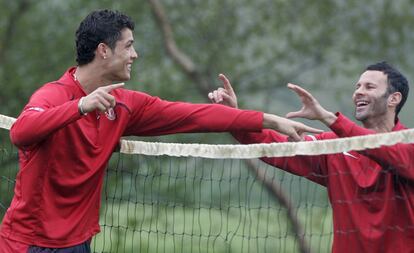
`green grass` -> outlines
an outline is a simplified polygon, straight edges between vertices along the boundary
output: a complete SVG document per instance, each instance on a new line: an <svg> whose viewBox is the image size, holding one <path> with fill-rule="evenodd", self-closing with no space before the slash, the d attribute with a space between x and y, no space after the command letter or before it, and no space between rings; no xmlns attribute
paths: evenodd
<svg viewBox="0 0 414 253"><path fill-rule="evenodd" d="M102 209L101 222L103 224L101 233L94 238L92 245L95 252L201 252L232 252L236 253L251 252L299 252L297 242L291 231L289 222L286 216L286 211L277 206L270 208L259 208L249 209L245 207L236 207L224 209L198 209L180 206L171 206L160 205L120 203L115 205L107 205ZM297 213L305 229L305 237L313 252L330 252L332 231L331 224L332 217L330 208L322 208L314 206L310 208L299 208Z"/></svg>

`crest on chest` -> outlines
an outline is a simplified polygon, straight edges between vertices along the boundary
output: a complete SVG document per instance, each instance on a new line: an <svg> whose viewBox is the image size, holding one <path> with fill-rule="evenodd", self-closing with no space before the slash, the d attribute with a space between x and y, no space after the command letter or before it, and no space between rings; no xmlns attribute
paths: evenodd
<svg viewBox="0 0 414 253"><path fill-rule="evenodd" d="M105 113L106 118L111 121L115 120L116 118L116 114L114 110L112 109L114 108L109 108Z"/></svg>

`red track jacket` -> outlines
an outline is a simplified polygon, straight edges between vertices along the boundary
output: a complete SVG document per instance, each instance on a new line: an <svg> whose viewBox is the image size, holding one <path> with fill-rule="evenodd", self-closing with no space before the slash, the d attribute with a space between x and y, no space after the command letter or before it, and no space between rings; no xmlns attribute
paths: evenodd
<svg viewBox="0 0 414 253"><path fill-rule="evenodd" d="M68 247L84 242L99 232L99 212L103 177L107 163L122 136L135 135L139 136L162 135L183 132L220 132L240 129L248 131L261 131L264 113L232 109L222 105L200 104L192 104L180 102L170 102L139 92L121 89L111 91L117 102L115 108L105 113L90 113L84 117L79 114L77 105L80 98L86 95L77 81L72 77L76 68L71 68L57 81L46 84L35 92L12 128L10 134L12 142L19 147L19 157L20 169L16 178L15 195L1 225L1 236L30 245L49 247Z"/></svg>
<svg viewBox="0 0 414 253"><path fill-rule="evenodd" d="M414 252L414 144L398 144L397 145L358 152L353 151L336 154L313 156L299 156L287 158L261 158L267 163L294 174L305 177L327 188L331 205L333 209L333 224L334 238L332 252L362 252L366 253L393 252ZM328 132L315 136L317 140L334 139L340 137L348 137L373 134L373 131L360 127L338 112L338 119L330 127L333 132ZM242 143L258 143L287 142L286 137L270 130L265 130L261 133L246 133L238 132L233 135ZM393 130L394 132L406 128L398 121ZM313 140L308 136L307 141Z"/></svg>

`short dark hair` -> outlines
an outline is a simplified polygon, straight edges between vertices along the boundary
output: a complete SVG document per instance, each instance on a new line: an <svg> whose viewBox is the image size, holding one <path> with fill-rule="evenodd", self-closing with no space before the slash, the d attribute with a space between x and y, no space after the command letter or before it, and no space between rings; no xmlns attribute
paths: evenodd
<svg viewBox="0 0 414 253"><path fill-rule="evenodd" d="M107 10L98 10L92 12L88 15L85 18L80 24L76 32L76 42L77 56L76 60L79 65L84 65L89 63L95 58L95 51L99 43L104 43L114 50L117 41L120 39L122 29L128 28L134 31L134 23L130 17L117 11Z"/></svg>
<svg viewBox="0 0 414 253"><path fill-rule="evenodd" d="M405 103L407 99L409 91L409 85L407 79L396 69L386 62L384 61L382 62L377 63L367 66L366 70L380 71L384 73L387 77L388 81L388 88L387 90L388 94L394 93L395 92L399 92L403 95L401 101L396 108L396 115L397 117L401 109Z"/></svg>

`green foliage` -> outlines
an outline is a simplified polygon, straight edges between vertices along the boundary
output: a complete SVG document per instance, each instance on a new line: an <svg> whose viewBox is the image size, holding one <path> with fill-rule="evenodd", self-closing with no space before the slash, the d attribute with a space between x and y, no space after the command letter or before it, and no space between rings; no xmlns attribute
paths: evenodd
<svg viewBox="0 0 414 253"><path fill-rule="evenodd" d="M283 210L276 206L260 209L238 208L237 207L226 210L212 209L194 209L178 206L149 205L149 204L136 206L126 203L104 206L104 214L102 230L94 239L92 243L95 252L191 252L232 252L236 253L249 252L298 252L298 246L294 236L288 232L289 223ZM330 252L332 229L329 221L333 218L330 209L313 207L299 209L297 214L307 222L309 232L306 236L314 252Z"/></svg>
<svg viewBox="0 0 414 253"><path fill-rule="evenodd" d="M322 103L333 110L340 110L349 115L353 112L350 100L354 82L367 64L384 59L398 66L412 80L410 70L414 65L414 59L411 55L413 34L410 25L413 21L413 7L409 0L387 1L373 1L368 4L357 0L305 1L266 0L252 1L202 1L190 0L176 1L162 1L172 25L177 44L197 65L201 72L207 74L213 87L220 85L216 78L218 73L224 72L230 76L237 91L242 106L283 114L299 106L299 101L290 97L285 85L288 81L300 83L315 93L324 92L320 97ZM74 33L81 19L93 9L104 8L118 9L132 16L136 22L136 47L140 56L134 68L135 74L127 86L167 99L200 102L206 101L206 94L199 94L196 83L192 83L166 55L160 32L154 21L147 1L58 1L54 0L28 1L28 6L24 12L16 16L20 1L2 2L0 28L0 41L8 44L0 44L4 52L0 54L0 80L2 113L16 117L32 92L45 82L59 78L65 69L75 64ZM409 103L401 116L410 123L414 122L408 111ZM6 29L8 24L12 24L12 32L9 37Z"/></svg>
<svg viewBox="0 0 414 253"><path fill-rule="evenodd" d="M325 107L333 111L341 111L351 117L353 110L351 96L356 80L366 65L381 60L386 60L399 68L412 81L414 64L413 45L414 33L412 29L414 5L408 0L385 1L329 0L302 1L298 0L227 0L164 0L163 4L172 26L178 47L194 61L198 68L211 82L211 87L218 87L217 73L224 73L229 76L237 93L242 108L257 109L283 115L300 107L300 101L284 86L288 82L298 83L310 90ZM103 231L95 240L96 248L108 251L116 249L127 252L134 244L143 252L155 252L166 249L186 252L206 252L212 247L219 252L253 252L267 248L283 252L297 248L295 240L291 235L280 235L289 231L285 214L274 201L242 166L238 171L237 184L220 182L221 173L213 172L213 165L203 164L205 171L190 169L180 160L174 167L175 171L165 171L170 166L167 160L146 161L134 156L130 159L120 159L115 156L111 161L110 168L123 168L108 171L105 205L102 214L104 221ZM136 23L135 38L139 58L133 68L134 73L128 87L167 99L194 102L207 102L206 94L200 94L196 86L166 54L161 34L152 16L148 1L40 0L0 1L0 114L16 117L33 92L44 83L59 78L68 67L75 64L74 33L81 19L92 10L106 8L118 9L132 16ZM331 215L327 208L327 198L325 190L303 180L278 171L271 173L291 195L298 211L297 215L306 227L306 238L315 251L328 252L331 238ZM1 146L0 191L0 203L9 203L13 186L4 178L13 178L17 170L16 160L9 164L6 158L16 150ZM267 228L277 237L265 243L259 238L250 245L236 227L240 219L246 218L259 224L250 228L259 235L264 223L274 219L278 224ZM266 220L250 209L239 209L237 214L227 212L226 223L233 233L220 234L223 216L223 202L228 205L238 203L240 199L249 201L249 208L259 203L266 203ZM231 138L218 134L192 134L150 138L154 140L211 143L231 143ZM414 102L409 98L400 118L410 127L414 124L412 113ZM190 224L194 219L197 225L192 231L186 231L180 224ZM0 136L1 143L7 143L8 137L6 132ZM225 197L238 192L239 199ZM206 236L205 228L213 231L210 237ZM197 209L200 204L214 209ZM214 165L225 169L228 164ZM148 200L155 201L159 206L153 206ZM27 3L26 8L20 9L21 3ZM126 224L134 229L125 231ZM0 207L1 217L5 209ZM177 207L173 208L170 203L176 203ZM194 181L185 181L184 176ZM241 183L247 187L239 189ZM186 236L193 233L193 238Z"/></svg>

